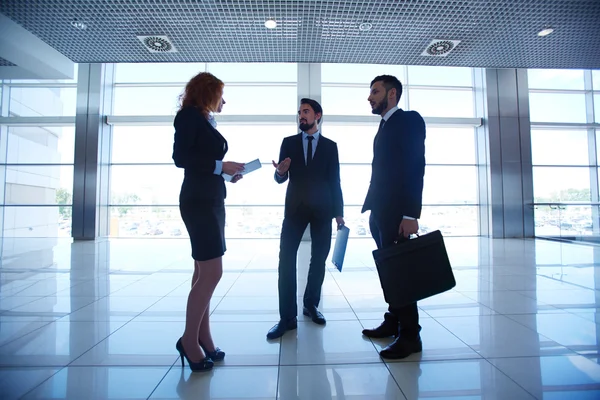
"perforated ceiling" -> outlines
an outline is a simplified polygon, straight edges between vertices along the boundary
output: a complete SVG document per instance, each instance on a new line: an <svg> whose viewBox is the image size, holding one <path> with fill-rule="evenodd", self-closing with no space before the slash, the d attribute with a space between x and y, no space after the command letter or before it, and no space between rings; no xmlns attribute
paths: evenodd
<svg viewBox="0 0 600 400"><path fill-rule="evenodd" d="M159 62L163 61L226 62L290 62L367 63L488 67L571 68L600 68L600 0L350 0L275 0L36 0L1 0L0 11L76 62ZM149 52L136 35L168 35L177 52ZM459 44L446 56L421 56L432 40L459 40ZM279 23L276 29L268 30L264 25L266 18L274 18ZM538 37L537 32L550 26L556 31L547 37ZM372 23L372 29L361 31L359 25L365 22ZM73 20L79 22L79 28L73 25Z"/></svg>
<svg viewBox="0 0 600 400"><path fill-rule="evenodd" d="M2 58L0 58L0 66L15 66L15 64L9 61Z"/></svg>

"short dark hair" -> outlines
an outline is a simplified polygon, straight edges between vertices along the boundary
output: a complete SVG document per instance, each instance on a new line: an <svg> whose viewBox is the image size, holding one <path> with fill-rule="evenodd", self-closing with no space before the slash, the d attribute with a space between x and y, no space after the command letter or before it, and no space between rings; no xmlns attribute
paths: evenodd
<svg viewBox="0 0 600 400"><path fill-rule="evenodd" d="M315 100L307 98L302 98L300 102L302 104L308 104L312 108L315 113L320 113L322 118L323 114L323 110L320 104ZM317 121L317 123L320 123L321 119L320 117Z"/></svg>
<svg viewBox="0 0 600 400"><path fill-rule="evenodd" d="M398 78L394 76L390 75L382 75L375 77L372 81L370 86L372 87L375 82L382 81L384 86L386 89L386 93L393 88L397 89L396 90L396 103L399 103L402 93L402 85Z"/></svg>

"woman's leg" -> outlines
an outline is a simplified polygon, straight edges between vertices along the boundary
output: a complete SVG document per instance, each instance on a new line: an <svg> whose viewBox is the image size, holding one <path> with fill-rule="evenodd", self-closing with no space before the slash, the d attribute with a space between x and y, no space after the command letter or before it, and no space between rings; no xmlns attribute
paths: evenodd
<svg viewBox="0 0 600 400"><path fill-rule="evenodd" d="M218 257L207 261L196 261L194 269L193 284L188 300L186 315L186 324L182 342L186 352L192 361L201 361L205 356L199 345L199 332L202 331L202 339L206 338L206 332L209 339L210 337L210 328L207 320L204 324L203 320L207 312L211 297L222 275L222 258ZM209 345L212 340L208 343L202 343L209 349Z"/></svg>
<svg viewBox="0 0 600 400"><path fill-rule="evenodd" d="M210 330L210 301L209 301L203 317L200 324L198 336L200 341L203 345L209 352L214 351L216 347L212 339L212 336ZM192 287L195 285L198 279L197 269L195 269L194 275L192 281Z"/></svg>

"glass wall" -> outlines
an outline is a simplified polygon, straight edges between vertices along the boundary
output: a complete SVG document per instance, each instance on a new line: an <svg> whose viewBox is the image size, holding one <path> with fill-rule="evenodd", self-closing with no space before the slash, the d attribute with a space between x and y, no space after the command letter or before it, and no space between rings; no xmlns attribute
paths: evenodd
<svg viewBox="0 0 600 400"><path fill-rule="evenodd" d="M298 132L296 118L299 87L309 82L297 82L298 68L296 64L210 64L117 64L115 73L113 115L140 121L149 116L171 116L177 113L179 96L189 78L201 71L212 72L226 83L224 97L227 103L217 119L219 129L229 142L228 160L245 162L259 157L264 167L233 186L228 184L226 236L231 237L279 237L283 215L286 184L279 185L274 182L271 161L277 159L282 139ZM369 237L368 214L359 213L370 181L373 140L378 124L367 101L371 78L389 72L399 77L405 85L400 107L419 111L425 117L474 117L472 70L468 68L450 68L324 64L321 68L321 103L324 109L323 134L339 144L342 187L344 193L346 221L355 237ZM172 118L166 118L162 124L137 123L116 124L112 130L111 179L110 191L111 207L110 235L122 237L156 236L177 237L186 235L177 206L183 171L174 167L171 157L173 138ZM422 230L441 229L446 235L478 235L477 169L474 128L445 124L429 124L427 132L427 163Z"/></svg>
<svg viewBox="0 0 600 400"><path fill-rule="evenodd" d="M1 197L3 228L3 237L71 237L71 216L72 206L74 150L74 123L35 124L22 117L66 117L75 116L76 80L3 80L2 85L2 117L8 117L8 123L1 126L0 140L1 144L0 169L4 178Z"/></svg>
<svg viewBox="0 0 600 400"><path fill-rule="evenodd" d="M571 70L528 70L531 126L531 140L535 213L535 228L536 236L588 236L598 233L598 141L592 124L598 121L598 101L600 101L600 83L597 71Z"/></svg>

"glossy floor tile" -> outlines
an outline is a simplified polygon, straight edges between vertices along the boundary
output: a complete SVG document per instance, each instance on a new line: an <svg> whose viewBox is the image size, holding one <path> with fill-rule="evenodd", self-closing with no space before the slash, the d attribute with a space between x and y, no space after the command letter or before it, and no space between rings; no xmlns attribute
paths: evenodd
<svg viewBox="0 0 600 400"><path fill-rule="evenodd" d="M0 270L0 399L226 399L363 400L394 399L600 399L600 248L539 240L468 238L445 239L457 282L455 289L419 302L423 352L398 361L384 361L377 354L391 339L371 340L361 335L362 329L379 326L387 309L372 257L373 243L371 239L350 239L342 273L328 263L319 308L328 320L326 326L318 326L302 314L302 297L307 278L310 243L302 243L298 257L298 329L275 341L266 340L266 333L278 320L278 240L229 240L223 275L210 304L211 328L217 345L227 353L225 360L208 373L191 373L187 365L182 369L174 344L183 331L192 270L187 239L127 239L80 243L54 239L5 239Z"/></svg>

